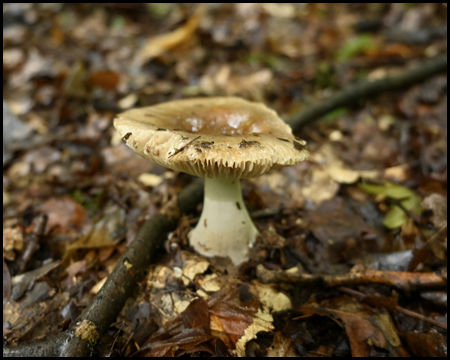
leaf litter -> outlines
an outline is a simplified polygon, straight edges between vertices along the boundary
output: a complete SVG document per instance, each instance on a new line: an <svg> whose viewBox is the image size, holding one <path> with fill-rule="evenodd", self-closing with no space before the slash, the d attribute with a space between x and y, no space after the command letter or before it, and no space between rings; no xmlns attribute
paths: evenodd
<svg viewBox="0 0 450 360"><path fill-rule="evenodd" d="M129 4L4 4L4 110L13 125L4 127L3 232L4 340L21 345L62 331L89 304L146 218L156 213L192 179L188 175L168 172L131 154L115 135L111 121L120 109L153 104L180 97L234 95L265 103L285 116L361 79L374 79L397 72L411 63L446 51L446 6L441 4L214 4L198 5L172 4L166 8ZM213 355L256 356L446 356L446 327L447 195L447 121L446 76L438 76L414 87L340 110L302 130L301 137L308 139L311 161L276 171L243 183L244 198L261 234L255 245L249 262L237 270L215 259L204 259L189 250L187 235L196 218L185 217L172 234L162 255L96 348L95 355L148 356ZM287 276L309 278L301 285L280 279L264 285L257 273L261 268ZM346 285L348 291L343 296L341 287L327 287L325 280L350 278L357 275L361 282ZM14 133L15 126L22 128L20 136ZM362 21L371 13L373 22Z"/></svg>

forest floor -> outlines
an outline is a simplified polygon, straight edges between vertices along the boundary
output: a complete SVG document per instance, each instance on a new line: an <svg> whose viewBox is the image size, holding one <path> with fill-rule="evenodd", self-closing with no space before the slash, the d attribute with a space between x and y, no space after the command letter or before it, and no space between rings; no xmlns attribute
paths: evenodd
<svg viewBox="0 0 450 360"><path fill-rule="evenodd" d="M131 4L29 4L3 3L3 356L39 354L41 340L56 339L50 346L64 346L57 336L67 331L79 337L80 321L95 297L141 228L196 178L164 168L139 157L126 146L112 125L116 114L134 107L147 106L175 99L204 96L237 96L266 104L291 123L296 136L307 140L310 160L242 182L245 203L261 235L252 250L249 261L238 268L218 260L199 256L189 246L186 235L198 220L202 203L194 204L195 212L181 216L163 249L156 254L120 312L109 314L116 320L93 325L98 330L88 354L99 356L368 356L447 356L447 69L408 88L360 98L300 125L294 121L313 104L319 104L355 84L393 77L423 65L428 60L447 53L447 4ZM108 312L108 307L97 306L96 313Z"/></svg>

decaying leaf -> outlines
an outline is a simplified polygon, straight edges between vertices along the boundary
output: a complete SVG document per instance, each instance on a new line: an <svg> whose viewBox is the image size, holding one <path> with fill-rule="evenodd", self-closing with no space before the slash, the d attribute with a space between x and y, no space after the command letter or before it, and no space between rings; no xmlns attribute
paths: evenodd
<svg viewBox="0 0 450 360"><path fill-rule="evenodd" d="M402 335L403 340L404 339L415 356L428 358L433 357L447 357L447 343L443 336L438 332L434 329L430 329L427 333L421 333L417 331L413 331Z"/></svg>
<svg viewBox="0 0 450 360"><path fill-rule="evenodd" d="M431 219L436 229L439 229L447 223L447 200L442 195L434 193L428 196L423 200L422 204L423 208L427 210L431 210L433 214L432 215Z"/></svg>
<svg viewBox="0 0 450 360"><path fill-rule="evenodd" d="M124 230L123 226L125 219L125 213L123 209L111 209L111 210L108 214L104 215L93 227L88 233L77 240L68 247L63 257L63 262L66 262L74 252L79 249L94 249L114 245L124 236L123 230Z"/></svg>
<svg viewBox="0 0 450 360"><path fill-rule="evenodd" d="M267 350L266 357L298 357L292 345L292 339L283 335L282 333L278 331L275 334L273 341L271 345Z"/></svg>
<svg viewBox="0 0 450 360"><path fill-rule="evenodd" d="M320 167L311 168L311 172L307 179L304 179L304 184L302 190L301 190L304 197L308 200L316 204L319 204L326 200L332 199L337 193L339 189L339 184L329 177L328 172Z"/></svg>
<svg viewBox="0 0 450 360"><path fill-rule="evenodd" d="M48 216L47 226L53 230L62 233L73 233L74 229L78 229L83 226L85 222L86 212L80 204L68 196L65 196L60 198L50 198L49 200L42 204L40 210Z"/></svg>
<svg viewBox="0 0 450 360"><path fill-rule="evenodd" d="M323 300L320 304L314 302L306 304L299 309L305 316L318 315L327 316L331 318L344 328L349 339L353 356L366 357L370 355L373 347L386 350L390 356L406 356L406 351L402 348L400 339L396 329L388 312L382 308L375 309L364 304L359 303L354 299L345 297Z"/></svg>
<svg viewBox="0 0 450 360"><path fill-rule="evenodd" d="M253 285L256 291L255 292L262 304L269 308L273 312L275 312L292 309L292 305L291 301L288 296L281 292L275 290L273 286L267 284L263 284L255 281L252 285Z"/></svg>
<svg viewBox="0 0 450 360"><path fill-rule="evenodd" d="M262 331L271 331L274 327L272 323L273 318L268 307L262 304L249 289L247 285L240 285L235 280L229 282L218 291L211 295L205 300L201 298L194 299L183 312L167 321L160 330L153 334L139 352L139 356L174 356L193 351L206 351L213 354L217 347L216 341L223 343L238 356L244 356L247 342L256 338L258 333Z"/></svg>
<svg viewBox="0 0 450 360"><path fill-rule="evenodd" d="M234 349L239 339L244 336L245 332L253 322L255 316L259 308L259 301L254 297L249 301L245 302L240 300L239 295L239 288L234 284L230 284L211 296L207 301L211 315L211 331L213 335L219 337L230 349Z"/></svg>
<svg viewBox="0 0 450 360"><path fill-rule="evenodd" d="M16 256L16 251L20 251L24 248L23 239L23 232L22 228L18 227L10 228L3 229L3 253L4 257L8 260L14 260Z"/></svg>
<svg viewBox="0 0 450 360"><path fill-rule="evenodd" d="M236 344L235 354L239 357L245 357L245 347L248 342L256 338L259 332L268 332L274 329L273 322L273 318L269 310L263 307L263 311L259 308L253 319L253 323L248 327L244 330L244 336L241 337Z"/></svg>
<svg viewBox="0 0 450 360"><path fill-rule="evenodd" d="M200 298L195 300L187 307L185 311L171 320L162 328L156 332L136 355L143 356L175 356L176 351L181 350L188 351L194 348L200 344L211 339L210 330L210 323L208 307L204 300Z"/></svg>
<svg viewBox="0 0 450 360"><path fill-rule="evenodd" d="M13 285L11 297L15 300L19 299L25 292L28 289L32 287L35 281L41 278L54 269L60 265L61 261L53 261L48 263L37 269L16 276L12 278L12 285Z"/></svg>

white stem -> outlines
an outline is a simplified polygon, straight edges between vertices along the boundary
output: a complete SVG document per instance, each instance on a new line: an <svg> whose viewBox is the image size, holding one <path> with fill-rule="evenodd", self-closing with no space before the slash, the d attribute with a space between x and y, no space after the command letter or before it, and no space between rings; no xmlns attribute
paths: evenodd
<svg viewBox="0 0 450 360"><path fill-rule="evenodd" d="M241 187L239 179L217 178L205 178L205 186L203 210L199 221L197 225L189 234L190 245L200 254L211 257L212 256L229 257L236 266L240 264L248 257L248 250L253 244L258 232L250 217L243 201Z"/></svg>

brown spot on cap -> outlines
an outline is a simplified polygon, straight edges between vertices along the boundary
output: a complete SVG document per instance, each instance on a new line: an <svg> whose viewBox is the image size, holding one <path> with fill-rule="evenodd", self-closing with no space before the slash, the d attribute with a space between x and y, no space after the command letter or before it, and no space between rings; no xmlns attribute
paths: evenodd
<svg viewBox="0 0 450 360"><path fill-rule="evenodd" d="M122 138L122 140L127 141L125 140L129 140L127 139L133 134L130 132L126 133Z"/></svg>
<svg viewBox="0 0 450 360"><path fill-rule="evenodd" d="M306 145L304 145L294 140L293 143L295 149L299 151L302 151L306 149Z"/></svg>

